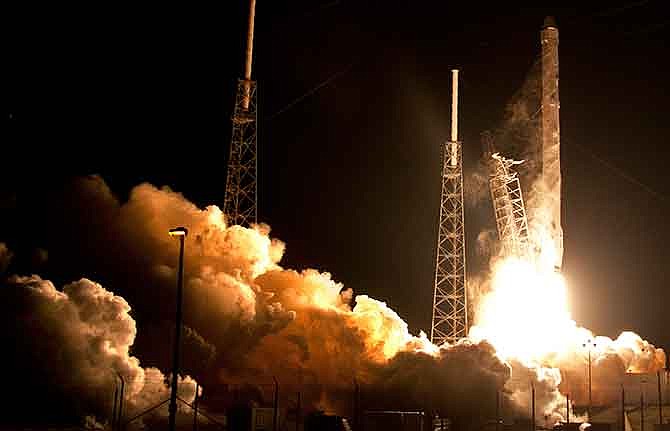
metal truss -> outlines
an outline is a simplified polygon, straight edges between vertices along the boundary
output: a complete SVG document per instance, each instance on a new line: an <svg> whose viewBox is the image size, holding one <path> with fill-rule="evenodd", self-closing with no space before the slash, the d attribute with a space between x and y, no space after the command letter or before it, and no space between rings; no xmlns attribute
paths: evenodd
<svg viewBox="0 0 670 431"><path fill-rule="evenodd" d="M455 141L450 141L443 144L442 165L442 181L440 207L440 216L437 249L432 320L431 335L431 341L439 345L445 342L453 343L467 336L468 328L468 310L466 288L463 192L462 159L461 142Z"/></svg>
<svg viewBox="0 0 670 431"><path fill-rule="evenodd" d="M256 94L256 82L251 80L239 80L236 99L232 121L232 134L228 164L224 206L224 212L228 225L237 225L248 226L257 222L257 117Z"/></svg>
<svg viewBox="0 0 670 431"><path fill-rule="evenodd" d="M497 229L503 255L525 256L528 252L528 223L523 198L517 173L511 170L512 166L520 164L524 161L516 161L502 157L497 152L491 155L493 159L493 172L489 182Z"/></svg>

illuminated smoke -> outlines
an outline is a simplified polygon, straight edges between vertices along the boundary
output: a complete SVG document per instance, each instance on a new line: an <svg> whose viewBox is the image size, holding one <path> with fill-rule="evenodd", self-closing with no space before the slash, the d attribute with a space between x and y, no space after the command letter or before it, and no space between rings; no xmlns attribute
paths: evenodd
<svg viewBox="0 0 670 431"><path fill-rule="evenodd" d="M109 266L122 267L135 277L124 279L123 293L153 313L161 297L173 295L178 246L167 234L168 229L182 225L189 229L185 252L185 307L192 311L185 315L186 323L216 347L217 357L213 364L221 383L250 381L275 376L281 381L321 385L322 391L317 400L304 399L304 403L317 402L324 397L337 405L340 391L351 389L354 379L373 388L382 387L391 360L401 353L407 358L417 357L432 363L416 370L427 373L423 378L427 386L432 380L429 374L442 366L448 345L440 349L429 342L425 334L411 335L406 323L384 303L362 295L354 297L352 290L333 280L330 274L313 270L295 271L279 266L285 244L270 238L268 226L261 225L248 228L226 225L224 216L217 207L198 208L178 193L144 184L132 189L127 203L121 204L99 177L89 177L78 182L70 196L84 196L65 206L69 212L61 216L59 226L66 235L79 235L83 249L95 249L98 254L93 262L106 265L97 271L109 270ZM488 358L487 362L472 368L472 380L479 374L499 374L500 361L495 358L490 347L472 343L469 351ZM411 361L398 359L393 364L395 375L400 376ZM493 396L496 388L472 387L479 395ZM439 406L439 387L427 394L432 404ZM81 216L92 213L100 214L100 220ZM68 230L68 220L77 220L77 226ZM144 281L138 286L133 278Z"/></svg>
<svg viewBox="0 0 670 431"><path fill-rule="evenodd" d="M565 394L570 393L574 402L585 405L584 370L590 352L592 373L599 378L594 380L593 392L597 394L594 399L595 405L616 402L619 396L619 389L627 372L654 373L665 366L665 353L632 332L624 332L615 340L594 334L586 328L581 327L572 319L567 301L567 285L562 275L554 270L554 232L545 227L548 219L537 215L530 233L532 246L525 256L498 255L492 258L490 276L479 288L481 294L476 304L475 325L471 328L469 336L473 341L488 341L495 347L498 355L512 365L512 377L506 386L517 406L523 406L527 411L530 404L530 386L535 384L538 410L538 424L549 426L562 419L565 411ZM543 199L531 199L531 205L544 205ZM543 207L533 212L542 215Z"/></svg>
<svg viewBox="0 0 670 431"><path fill-rule="evenodd" d="M13 276L3 288L3 302L14 314L4 317L2 336L4 340L15 339L13 351L2 359L5 370L11 370L8 380L16 380L18 390L29 397L32 408L37 404L45 419L54 414L63 419L69 415L98 414L105 418L112 407L113 394L118 381L117 372L125 379L125 417L151 407L168 398L169 392L165 377L157 368L141 368L139 359L129 354L136 335L135 321L130 315L130 305L121 297L115 295L98 284L86 279L65 285L61 292L52 283L37 276L23 277ZM179 385L180 396L187 400L194 399L195 381L186 376ZM17 408L20 412L23 407L18 404ZM27 401L19 398L19 404Z"/></svg>
<svg viewBox="0 0 670 431"><path fill-rule="evenodd" d="M144 311L159 312L165 298L173 296L178 245L166 232L177 225L189 228L185 252L185 323L196 330L217 355L212 365L218 383L243 383L276 377L282 382L320 385L321 391L312 399L304 399L305 404L322 402L338 408L350 400L354 379L370 393L385 394L375 402L387 401L383 408L428 406L462 419L472 415L491 419L496 390L503 388L505 401L520 415L528 416L531 384L536 388L538 420L556 422L564 412L563 389L571 376L583 375L584 353L581 343L592 334L572 321L565 299L564 278L534 261L495 257L489 276L474 280L480 293L476 321L470 338L452 346L434 346L424 334L411 335L405 322L383 302L353 292L329 274L313 270L294 271L280 266L285 245L270 237L269 226L259 225L250 228L226 225L225 217L215 205L200 210L177 192L144 184L132 189L128 202L120 204L99 177L93 177L80 181L76 195L85 197L63 217L77 227L59 226L69 235L82 229L82 247L96 250L97 271L123 268L122 283L115 284ZM597 370L625 373L626 369L655 370L664 360L664 353L633 335L623 335L616 340L596 338L600 350L593 365ZM159 370L143 370L144 380L163 380ZM133 322L131 337L126 329L125 361L132 362L126 351L135 335ZM137 405L153 391L139 389ZM81 216L90 213L101 214L98 220ZM35 340L35 349L44 340ZM346 400L340 397L347 390Z"/></svg>

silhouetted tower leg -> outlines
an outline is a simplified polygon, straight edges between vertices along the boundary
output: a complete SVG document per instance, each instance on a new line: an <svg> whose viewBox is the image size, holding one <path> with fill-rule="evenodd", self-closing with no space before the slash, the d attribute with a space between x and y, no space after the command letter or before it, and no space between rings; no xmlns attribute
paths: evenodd
<svg viewBox="0 0 670 431"><path fill-rule="evenodd" d="M224 211L229 225L236 224L246 226L257 222L257 117L256 94L256 82L251 80L251 74L255 9L255 0L250 0L249 24L244 78L238 82L235 104L232 120L232 136L230 146L230 152L227 169L227 175L224 205Z"/></svg>
<svg viewBox="0 0 670 431"><path fill-rule="evenodd" d="M452 343L468 335L468 323L465 260L464 213L463 202L462 149L458 140L457 127L458 71L452 69L452 111L451 140L442 146L442 180L435 276L431 334L431 341L439 345L446 341Z"/></svg>

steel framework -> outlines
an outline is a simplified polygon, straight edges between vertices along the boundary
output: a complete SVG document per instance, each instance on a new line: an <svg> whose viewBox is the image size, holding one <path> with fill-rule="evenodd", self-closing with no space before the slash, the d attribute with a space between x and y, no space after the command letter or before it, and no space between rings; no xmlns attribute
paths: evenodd
<svg viewBox="0 0 670 431"><path fill-rule="evenodd" d="M468 306L467 302L463 195L462 152L461 142L457 138L457 115L458 71L452 70L452 117L451 140L442 145L442 179L434 288L431 335L431 341L439 345L446 342L452 343L467 336L468 328Z"/></svg>
<svg viewBox="0 0 670 431"><path fill-rule="evenodd" d="M232 134L228 164L224 206L224 211L229 225L240 225L247 226L257 221L257 135L256 82L249 80L239 80L236 99L232 121Z"/></svg>
<svg viewBox="0 0 670 431"><path fill-rule="evenodd" d="M244 78L238 82L235 105L232 120L232 134L229 157L227 168L227 176L224 203L224 211L229 225L239 225L248 226L257 222L257 119L256 82L251 79L253 52L253 43L256 0L250 0Z"/></svg>
<svg viewBox="0 0 670 431"><path fill-rule="evenodd" d="M517 172L511 170L512 166L520 164L524 161L516 161L502 157L497 153L493 153L492 158L493 172L489 182L497 229L503 255L510 255L525 256L528 252L528 225L524 202Z"/></svg>

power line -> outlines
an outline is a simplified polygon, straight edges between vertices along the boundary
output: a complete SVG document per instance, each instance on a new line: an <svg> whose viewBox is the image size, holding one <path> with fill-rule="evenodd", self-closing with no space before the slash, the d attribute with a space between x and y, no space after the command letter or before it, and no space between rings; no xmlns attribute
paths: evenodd
<svg viewBox="0 0 670 431"><path fill-rule="evenodd" d="M670 201L670 198L646 185L629 174L622 169L614 165L580 144L572 142L572 144L578 149L603 165L622 178L633 184L638 186L654 197L666 203Z"/></svg>
<svg viewBox="0 0 670 431"><path fill-rule="evenodd" d="M293 107L322 88L326 86L332 82L336 79L350 71L352 69L356 62L353 62L348 64L345 68L339 71L332 74L326 79L300 96L296 98L279 110L267 117L267 121L271 121L275 118Z"/></svg>

